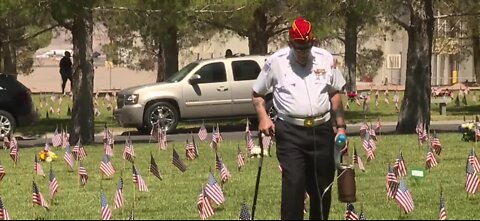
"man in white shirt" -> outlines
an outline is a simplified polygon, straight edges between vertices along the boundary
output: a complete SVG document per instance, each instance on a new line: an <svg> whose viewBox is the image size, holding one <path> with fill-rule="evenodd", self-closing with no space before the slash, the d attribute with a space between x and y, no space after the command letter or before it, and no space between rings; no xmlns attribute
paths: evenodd
<svg viewBox="0 0 480 221"><path fill-rule="evenodd" d="M261 72L253 86L252 100L259 120L259 131L268 136L275 136L277 145L277 157L282 168L282 194L281 219L303 219L304 199L305 190L310 195L310 219L328 219L331 201L331 193L329 189L323 196L324 190L333 182L335 172L334 153L334 141L336 136L345 133L346 128L340 91L342 91L346 82L340 72L336 70L333 57L328 51L313 46L314 38L311 24L303 18L297 18L293 23L289 32L289 47L279 50L268 58ZM265 96L269 90L273 91L273 102L278 114L276 122L274 124L267 114L265 106ZM337 128L336 135L330 119L333 119Z"/></svg>

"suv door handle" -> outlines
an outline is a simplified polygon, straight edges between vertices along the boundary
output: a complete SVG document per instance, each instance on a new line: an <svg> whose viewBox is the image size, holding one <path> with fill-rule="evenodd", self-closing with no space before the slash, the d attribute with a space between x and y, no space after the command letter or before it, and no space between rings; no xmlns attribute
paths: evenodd
<svg viewBox="0 0 480 221"><path fill-rule="evenodd" d="M228 87L222 86L221 86L217 88L217 91L227 91L228 89Z"/></svg>

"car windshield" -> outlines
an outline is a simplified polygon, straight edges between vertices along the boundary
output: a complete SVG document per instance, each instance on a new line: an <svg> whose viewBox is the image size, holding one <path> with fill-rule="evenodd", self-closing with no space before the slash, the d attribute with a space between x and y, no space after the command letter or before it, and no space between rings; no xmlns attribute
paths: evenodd
<svg viewBox="0 0 480 221"><path fill-rule="evenodd" d="M175 73L166 80L166 81L171 83L176 82L178 82L185 78L186 75L200 63L194 62L187 65L177 72Z"/></svg>

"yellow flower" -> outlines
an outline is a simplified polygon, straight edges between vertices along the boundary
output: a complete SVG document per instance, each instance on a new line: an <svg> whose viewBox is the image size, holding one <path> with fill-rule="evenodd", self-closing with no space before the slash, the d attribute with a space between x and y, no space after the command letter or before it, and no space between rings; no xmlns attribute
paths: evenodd
<svg viewBox="0 0 480 221"><path fill-rule="evenodd" d="M51 162L52 160L52 158L51 157L47 157L46 160L46 162Z"/></svg>

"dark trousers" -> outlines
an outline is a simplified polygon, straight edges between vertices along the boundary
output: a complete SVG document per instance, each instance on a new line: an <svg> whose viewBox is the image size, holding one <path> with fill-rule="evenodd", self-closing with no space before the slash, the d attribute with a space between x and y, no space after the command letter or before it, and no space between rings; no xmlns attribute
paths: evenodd
<svg viewBox="0 0 480 221"><path fill-rule="evenodd" d="M325 188L334 180L335 169L333 156L334 144L334 131L330 122L325 123L312 128L294 125L279 119L275 123L277 155L279 161L282 168L282 187L281 220L303 220L304 197L306 190L310 197L310 220L322 219L320 205L320 197L324 192ZM328 219L331 202L331 186L323 198L323 219Z"/></svg>
<svg viewBox="0 0 480 221"><path fill-rule="evenodd" d="M62 88L62 93L63 95L66 84L67 80L70 80L70 90L72 90L72 74L70 73L61 72L62 81L61 90Z"/></svg>

